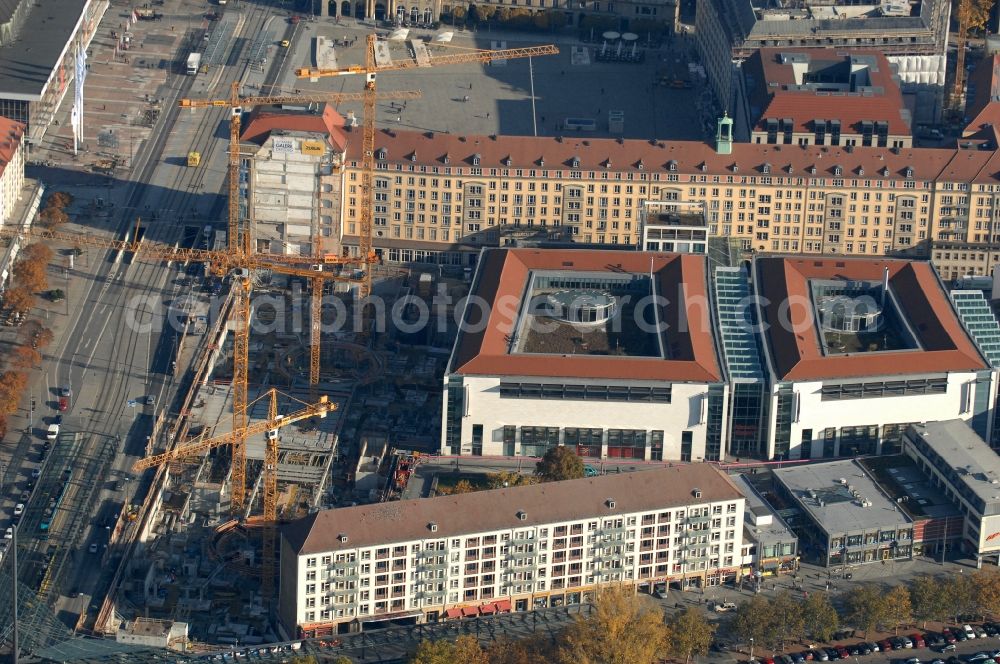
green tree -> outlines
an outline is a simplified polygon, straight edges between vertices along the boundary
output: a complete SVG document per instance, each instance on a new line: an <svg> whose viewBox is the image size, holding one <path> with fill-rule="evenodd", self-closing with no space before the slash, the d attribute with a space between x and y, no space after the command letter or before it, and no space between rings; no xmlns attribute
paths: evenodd
<svg viewBox="0 0 1000 664"><path fill-rule="evenodd" d="M772 609L775 623L774 628L779 650L783 650L786 642L802 638L805 623L801 603L787 590L779 593L772 601Z"/></svg>
<svg viewBox="0 0 1000 664"><path fill-rule="evenodd" d="M830 602L828 594L820 592L813 592L807 596L802 604L802 614L805 632L813 639L820 642L829 642L839 627L839 614Z"/></svg>
<svg viewBox="0 0 1000 664"><path fill-rule="evenodd" d="M886 606L886 615L888 623L892 625L895 634L898 634L899 627L903 624L908 624L911 620L913 616L913 612L910 594L906 587L897 584L883 596Z"/></svg>
<svg viewBox="0 0 1000 664"><path fill-rule="evenodd" d="M888 617L887 604L884 597L882 588L874 585L866 585L860 587L848 597L847 608L847 618L856 626L862 629L866 636L879 625L887 622Z"/></svg>
<svg viewBox="0 0 1000 664"><path fill-rule="evenodd" d="M959 622L961 616L978 613L977 590L973 576L961 573L947 577L941 581L942 594L945 604L945 611L948 616L954 617L955 622Z"/></svg>
<svg viewBox="0 0 1000 664"><path fill-rule="evenodd" d="M583 461L571 448L563 446L556 446L548 449L540 461L536 463L535 474L545 481L557 481L582 478L585 474Z"/></svg>
<svg viewBox="0 0 1000 664"><path fill-rule="evenodd" d="M929 575L920 575L911 580L909 588L913 617L922 623L925 629L927 622L940 620L946 615L946 603L943 595L944 591L940 582L935 578Z"/></svg>
<svg viewBox="0 0 1000 664"><path fill-rule="evenodd" d="M762 647L776 647L776 621L772 604L769 600L759 594L748 601L743 602L738 606L733 623L733 629L743 642L753 642Z"/></svg>
<svg viewBox="0 0 1000 664"><path fill-rule="evenodd" d="M985 567L972 573L974 585L977 590L977 605L981 614L1000 614L1000 571L995 567Z"/></svg>
<svg viewBox="0 0 1000 664"><path fill-rule="evenodd" d="M629 588L612 587L598 593L590 615L580 617L559 635L553 661L562 664L651 664L658 661L669 642L669 630L664 621L663 611L648 597L634 594Z"/></svg>
<svg viewBox="0 0 1000 664"><path fill-rule="evenodd" d="M419 644L416 650L410 658L410 664L455 664L454 653L455 655L455 645L446 640L443 639L435 641L427 640L422 640Z"/></svg>
<svg viewBox="0 0 1000 664"><path fill-rule="evenodd" d="M486 482L488 487L491 489L520 486L538 483L538 478L530 475L526 475L513 471L498 471L500 472L487 474Z"/></svg>
<svg viewBox="0 0 1000 664"><path fill-rule="evenodd" d="M668 648L672 656L676 658L683 658L685 662L689 662L692 656L707 654L712 643L716 626L708 622L703 612L696 608L690 607L685 610L673 615L668 622L669 633L670 637Z"/></svg>

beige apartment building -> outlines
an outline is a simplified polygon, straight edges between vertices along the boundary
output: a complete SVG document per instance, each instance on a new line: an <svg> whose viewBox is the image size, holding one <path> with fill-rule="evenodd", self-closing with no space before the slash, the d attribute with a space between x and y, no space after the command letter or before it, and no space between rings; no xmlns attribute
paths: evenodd
<svg viewBox="0 0 1000 664"><path fill-rule="evenodd" d="M736 239L745 251L871 256L884 254L929 257L931 240L967 243L1000 242L1000 162L994 151L829 145L738 144L728 139L732 120L719 120L720 137L713 143L601 139L572 137L474 136L383 130L376 135L373 244L386 260L472 265L480 248L505 244L508 235L530 229L579 242L635 247L642 237L641 211L648 200L703 205L711 235ZM348 141L344 160L341 237L345 248L357 251L360 141Z"/></svg>

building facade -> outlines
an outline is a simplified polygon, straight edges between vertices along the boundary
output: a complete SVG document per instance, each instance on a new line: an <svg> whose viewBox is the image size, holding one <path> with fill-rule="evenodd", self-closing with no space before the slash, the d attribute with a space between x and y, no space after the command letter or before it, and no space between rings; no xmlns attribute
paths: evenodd
<svg viewBox="0 0 1000 664"><path fill-rule="evenodd" d="M961 419L910 425L904 438L904 453L915 461L922 472L957 506L964 517L962 549L975 556L980 564L985 560L1000 565L1000 460L995 451Z"/></svg>
<svg viewBox="0 0 1000 664"><path fill-rule="evenodd" d="M913 556L913 521L884 495L872 478L856 460L850 459L773 470L775 491L784 500L797 509L797 533L801 539L805 559L820 565L831 567L866 564L891 560L907 560Z"/></svg>
<svg viewBox="0 0 1000 664"><path fill-rule="evenodd" d="M967 421L988 440L992 430L997 390L996 369L968 332L932 267L924 262L828 258L814 259L763 257L753 261L753 283L768 383L766 458L794 459L898 453L908 423L960 418Z"/></svg>
<svg viewBox="0 0 1000 664"><path fill-rule="evenodd" d="M523 4L515 0L485 0L475 3L460 3L449 0L315 0L313 10L317 15L347 17L391 22L402 26L431 25L443 20L455 22L464 20L470 5L476 5L481 16L499 12L515 12L528 15L545 14L560 14L560 21L568 25L575 25L586 16L600 16L624 21L623 28L632 20L648 20L662 22L671 31L676 28L680 3L675 0L589 0L578 2L567 0L524 0Z"/></svg>
<svg viewBox="0 0 1000 664"><path fill-rule="evenodd" d="M903 93L914 97L917 122L934 122L942 112L950 2L946 0L926 0L920 3L918 12L911 14L908 5L902 13L893 12L888 4L817 0L807 0L793 7L764 0L705 0L697 3L696 22L697 44L708 78L721 110L728 110L737 120L738 130L749 125L750 110L746 104L741 66L759 48L831 48L842 50L857 48L877 49L898 67ZM740 140L748 138L738 133Z"/></svg>
<svg viewBox="0 0 1000 664"><path fill-rule="evenodd" d="M422 622L507 611L522 611L584 601L595 590L606 584L653 587L658 582L681 588L717 585L738 578L745 499L727 476L708 464L690 465L457 495L320 511L285 527L281 535L279 616L287 633L308 637L363 629L365 623L387 620Z"/></svg>
<svg viewBox="0 0 1000 664"><path fill-rule="evenodd" d="M577 242L632 248L642 241L641 215L647 201L699 205L704 209L710 236L735 240L743 251L864 256L895 255L929 257L931 241L1000 243L1000 225L993 221L1000 208L1000 153L977 150L811 145L682 142L506 136L469 136L380 130L376 137L374 247L386 260L472 266L481 247L496 247L509 229L550 230ZM360 143L353 135L346 145L341 218L344 247L357 251Z"/></svg>
<svg viewBox="0 0 1000 664"><path fill-rule="evenodd" d="M726 432L726 386L712 328L705 257L693 255L571 250L494 249L483 252L461 328L445 373L441 452L454 455L542 457L549 448L565 444L584 457L695 461L721 459Z"/></svg>
<svg viewBox="0 0 1000 664"><path fill-rule="evenodd" d="M329 104L319 112L257 109L250 116L241 137L249 157L245 162L249 168L244 194L252 224L252 239L257 253L320 255L324 253L340 253L341 169L345 139L343 120Z"/></svg>
<svg viewBox="0 0 1000 664"><path fill-rule="evenodd" d="M66 94L75 84L77 62L89 47L100 21L110 4L107 0L17 0L5 4L0 13L0 116L25 124L29 140L39 142L53 120Z"/></svg>
<svg viewBox="0 0 1000 664"><path fill-rule="evenodd" d="M792 145L833 145L905 148L912 147L911 114L904 104L896 76L884 55L877 51L859 49L850 51L822 48L767 48L756 51L743 66L744 92L748 97L746 103L750 110L750 142Z"/></svg>

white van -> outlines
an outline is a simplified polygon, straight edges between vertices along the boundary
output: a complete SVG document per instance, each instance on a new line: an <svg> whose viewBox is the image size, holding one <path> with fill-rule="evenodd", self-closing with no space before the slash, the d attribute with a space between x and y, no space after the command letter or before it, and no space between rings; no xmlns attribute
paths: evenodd
<svg viewBox="0 0 1000 664"><path fill-rule="evenodd" d="M60 425L55 423L48 425L48 427L46 436L47 440L54 441L58 437L60 429Z"/></svg>

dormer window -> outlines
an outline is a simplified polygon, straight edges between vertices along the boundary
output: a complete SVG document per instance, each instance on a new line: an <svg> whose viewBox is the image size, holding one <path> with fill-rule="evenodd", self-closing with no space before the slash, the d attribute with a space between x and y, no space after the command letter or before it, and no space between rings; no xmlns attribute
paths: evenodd
<svg viewBox="0 0 1000 664"><path fill-rule="evenodd" d="M789 174L793 174L794 172L794 168L790 163L787 167L786 172Z"/></svg>
<svg viewBox="0 0 1000 664"><path fill-rule="evenodd" d="M376 159L381 160L385 160L387 155L387 153L385 149L380 149L375 152Z"/></svg>
<svg viewBox="0 0 1000 664"><path fill-rule="evenodd" d="M610 159L606 159L605 162L605 168L611 168L612 164L611 160Z"/></svg>
<svg viewBox="0 0 1000 664"><path fill-rule="evenodd" d="M811 166L809 170L810 174L815 175L816 175L817 171L817 169L815 165L813 166Z"/></svg>
<svg viewBox="0 0 1000 664"><path fill-rule="evenodd" d="M642 160L640 159L636 164L636 168L639 170L643 170L644 168L644 164Z"/></svg>
<svg viewBox="0 0 1000 664"><path fill-rule="evenodd" d="M411 153L410 157L410 161L412 162L416 162L417 160L417 156L415 151Z"/></svg>
<svg viewBox="0 0 1000 664"><path fill-rule="evenodd" d="M573 157L571 161L571 164L572 168L579 168L580 162L578 158L577 157Z"/></svg>
<svg viewBox="0 0 1000 664"><path fill-rule="evenodd" d="M859 167L858 171L858 175L860 176L864 176L865 174L864 168L863 167Z"/></svg>
<svg viewBox="0 0 1000 664"><path fill-rule="evenodd" d="M702 162L700 168L702 172L706 172L707 170L707 164L706 162Z"/></svg>
<svg viewBox="0 0 1000 664"><path fill-rule="evenodd" d="M762 172L765 174L770 174L771 168L770 164L766 163L762 165Z"/></svg>
<svg viewBox="0 0 1000 664"><path fill-rule="evenodd" d="M908 178L912 178L913 176L913 171L912 167L907 167L905 170L905 177Z"/></svg>
<svg viewBox="0 0 1000 664"><path fill-rule="evenodd" d="M540 157L538 161L538 165L541 167L544 167L545 165L545 161L544 157Z"/></svg>
<svg viewBox="0 0 1000 664"><path fill-rule="evenodd" d="M739 167L737 163L735 163L732 165L732 169L731 169L733 173L737 173L739 171Z"/></svg>
<svg viewBox="0 0 1000 664"><path fill-rule="evenodd" d="M888 177L890 173L890 171L887 167L883 167L881 173L883 177Z"/></svg>
<svg viewBox="0 0 1000 664"><path fill-rule="evenodd" d="M842 168L839 166L835 166L833 170L834 175L838 177L842 175Z"/></svg>
<svg viewBox="0 0 1000 664"><path fill-rule="evenodd" d="M674 160L670 160L668 163L668 170L672 172L677 171L677 162Z"/></svg>
<svg viewBox="0 0 1000 664"><path fill-rule="evenodd" d="M443 157L443 163L447 165L448 164L450 163L450 155L446 153Z"/></svg>
<svg viewBox="0 0 1000 664"><path fill-rule="evenodd" d="M481 162L481 155L479 154L475 154L472 159L472 162L474 166L479 166Z"/></svg>
<svg viewBox="0 0 1000 664"><path fill-rule="evenodd" d="M506 167L510 167L512 163L512 161L510 157L508 155L508 157L504 159L503 163Z"/></svg>

